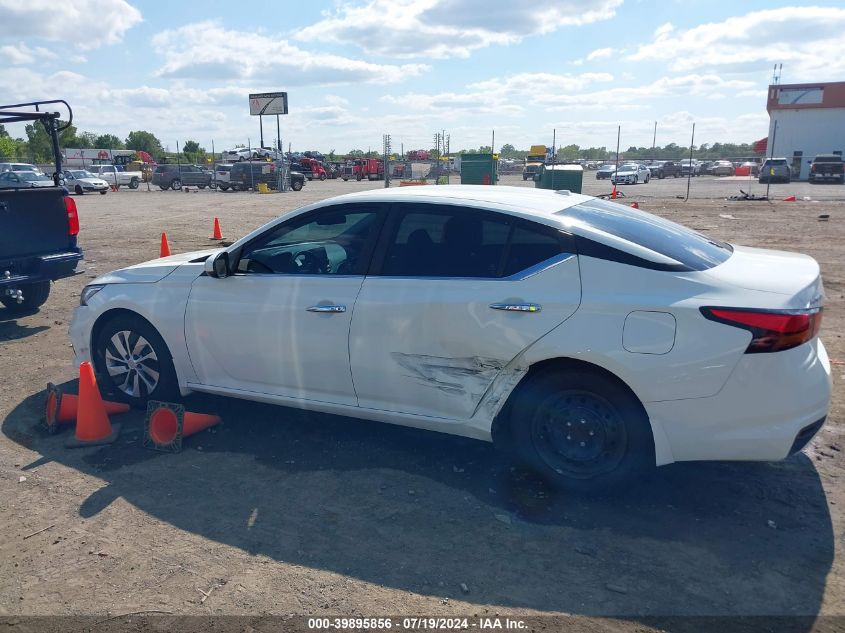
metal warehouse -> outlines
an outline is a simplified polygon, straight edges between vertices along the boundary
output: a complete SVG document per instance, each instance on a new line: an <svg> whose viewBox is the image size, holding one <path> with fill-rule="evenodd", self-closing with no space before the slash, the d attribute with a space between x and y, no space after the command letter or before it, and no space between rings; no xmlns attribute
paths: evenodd
<svg viewBox="0 0 845 633"><path fill-rule="evenodd" d="M770 116L769 141L774 143L773 152L774 157L786 157L790 163L793 179L807 180L811 162L817 154L842 154L845 149L845 82L807 84L784 84L770 85L768 90L767 107ZM766 155L771 154L771 146Z"/></svg>

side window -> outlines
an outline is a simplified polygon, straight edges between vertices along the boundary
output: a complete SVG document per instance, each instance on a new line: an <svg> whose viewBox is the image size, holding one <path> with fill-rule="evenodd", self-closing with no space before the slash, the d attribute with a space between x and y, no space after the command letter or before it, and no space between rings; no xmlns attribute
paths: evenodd
<svg viewBox="0 0 845 633"><path fill-rule="evenodd" d="M245 247L238 262L237 271L242 274L359 275L364 274L368 261L368 254L376 237L379 215L376 209L362 205L344 205L296 218L277 226Z"/></svg>
<svg viewBox="0 0 845 633"><path fill-rule="evenodd" d="M496 278L501 276L501 269L510 231L510 219L474 210L442 205L410 205L399 222L395 236L386 252L382 274L388 276L446 277Z"/></svg>
<svg viewBox="0 0 845 633"><path fill-rule="evenodd" d="M561 235L552 229L547 230L519 225L514 228L509 247L503 273L505 277L518 273L532 267L558 255L562 252Z"/></svg>

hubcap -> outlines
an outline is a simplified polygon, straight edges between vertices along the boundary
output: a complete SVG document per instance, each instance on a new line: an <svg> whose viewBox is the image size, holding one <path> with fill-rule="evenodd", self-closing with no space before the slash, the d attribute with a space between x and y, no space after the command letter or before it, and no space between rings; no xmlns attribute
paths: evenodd
<svg viewBox="0 0 845 633"><path fill-rule="evenodd" d="M114 385L124 393L131 397L145 397L154 391L158 384L160 375L160 370L157 356L153 348L147 340L139 334L128 330L123 330L115 333L110 339L105 351L105 357L106 369Z"/></svg>
<svg viewBox="0 0 845 633"><path fill-rule="evenodd" d="M627 436L624 421L612 405L602 397L588 392L570 391L549 397L539 406L532 422L535 449L543 461L559 474L580 479L590 478L611 471L623 460L627 446Z"/></svg>

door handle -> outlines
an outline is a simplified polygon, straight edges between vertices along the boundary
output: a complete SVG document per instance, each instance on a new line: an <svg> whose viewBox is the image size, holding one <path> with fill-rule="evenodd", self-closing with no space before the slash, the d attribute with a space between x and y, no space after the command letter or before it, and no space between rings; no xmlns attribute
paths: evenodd
<svg viewBox="0 0 845 633"><path fill-rule="evenodd" d="M492 303L489 307L496 310L519 312L538 312L542 309L541 305L533 303Z"/></svg>
<svg viewBox="0 0 845 633"><path fill-rule="evenodd" d="M315 305L307 308L307 311L311 312L324 313L344 313L346 310L346 306L342 305Z"/></svg>

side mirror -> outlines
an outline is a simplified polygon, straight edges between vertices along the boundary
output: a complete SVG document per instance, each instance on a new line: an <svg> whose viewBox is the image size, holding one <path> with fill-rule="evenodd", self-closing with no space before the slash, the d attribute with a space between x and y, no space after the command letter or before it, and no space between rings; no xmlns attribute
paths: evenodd
<svg viewBox="0 0 845 633"><path fill-rule="evenodd" d="M204 268L207 275L216 278L224 278L229 276L229 254L225 251L221 251L210 256L205 262Z"/></svg>

